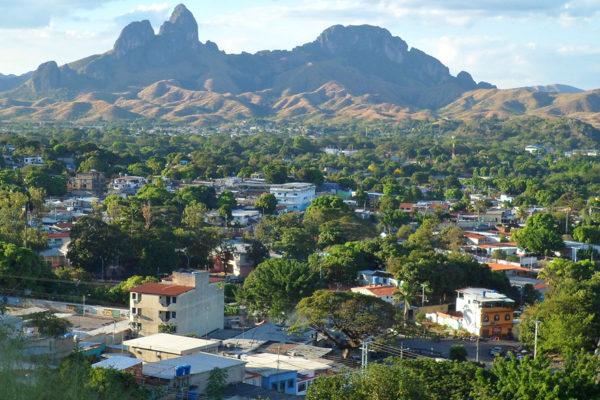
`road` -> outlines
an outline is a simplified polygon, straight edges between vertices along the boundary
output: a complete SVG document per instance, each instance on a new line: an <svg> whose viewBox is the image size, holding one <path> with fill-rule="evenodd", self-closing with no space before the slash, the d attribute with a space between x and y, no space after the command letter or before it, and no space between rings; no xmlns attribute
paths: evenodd
<svg viewBox="0 0 600 400"><path fill-rule="evenodd" d="M394 347L400 348L400 346L414 350L419 353L428 356L444 358L448 358L450 349L455 344L464 345L467 351L467 359L471 361L476 361L476 342L457 340L459 339L442 339L438 342L425 339L406 339L398 339L397 343ZM521 344L517 341L500 340L498 341L486 340L479 342L479 360L487 364L492 362L494 357L490 355L490 351L493 347L500 346L505 351L518 347ZM433 354L430 352L433 348Z"/></svg>

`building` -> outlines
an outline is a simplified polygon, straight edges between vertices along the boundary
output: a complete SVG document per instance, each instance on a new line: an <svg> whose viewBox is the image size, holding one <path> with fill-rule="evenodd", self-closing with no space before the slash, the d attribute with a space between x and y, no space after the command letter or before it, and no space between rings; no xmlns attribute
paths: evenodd
<svg viewBox="0 0 600 400"><path fill-rule="evenodd" d="M224 292L219 282L210 282L209 273L204 271L176 271L172 276L158 283L147 283L130 289L130 321L132 329L140 335L145 336L158 333L161 325L167 325L179 334L193 333L201 336L217 329L222 329L224 325Z"/></svg>
<svg viewBox="0 0 600 400"><path fill-rule="evenodd" d="M115 369L119 371L125 371L131 373L135 378L139 382L142 378L142 365L143 361L139 359L118 355L113 355L113 356L102 361L92 364L92 368L110 368Z"/></svg>
<svg viewBox="0 0 600 400"><path fill-rule="evenodd" d="M44 161L42 157L40 156L31 156L29 157L24 157L23 160L23 165L43 165L44 163Z"/></svg>
<svg viewBox="0 0 600 400"><path fill-rule="evenodd" d="M208 340L165 333L160 333L152 335L124 341L123 345L127 346L129 352L134 356L147 362L151 362L175 358L200 352L209 353L217 353L220 343L218 340Z"/></svg>
<svg viewBox="0 0 600 400"><path fill-rule="evenodd" d="M513 326L513 309L514 301L506 296L493 290L482 288L466 288L457 290L456 311L462 313L462 327L472 334L484 337L497 336L499 337L508 335L511 331Z"/></svg>
<svg viewBox="0 0 600 400"><path fill-rule="evenodd" d="M194 386L194 391L201 393L205 391L210 373L214 368L219 368L224 369L227 373L226 385L242 383L245 377L245 362L237 359L204 353L197 353L189 355L171 359L148 363L143 365L142 370L145 384L156 386L164 386L184 390Z"/></svg>
<svg viewBox="0 0 600 400"><path fill-rule="evenodd" d="M316 195L316 189L315 185L308 183L302 183L296 182L294 183L288 183L280 185L275 185L271 186L270 191L276 198L279 206L284 206L287 211L304 211L310 204Z"/></svg>
<svg viewBox="0 0 600 400"><path fill-rule="evenodd" d="M351 292L359 293L365 295L378 297L378 298L391 304L395 303L394 302L394 294L401 291L395 286L364 286L360 287L355 287L351 288Z"/></svg>
<svg viewBox="0 0 600 400"><path fill-rule="evenodd" d="M246 366L247 371L253 372L262 376L261 383L262 387L283 393L295 395L305 395L308 388L313 381L319 376L330 371L332 362L328 360L318 359L319 360L302 357L292 356L268 353L260 353L249 355L242 355L241 359L247 363Z"/></svg>
<svg viewBox="0 0 600 400"><path fill-rule="evenodd" d="M358 272L358 280L359 284L366 286L373 285L385 285L383 286L392 285L398 285L398 280L394 278L394 275L388 272L379 270L362 270Z"/></svg>
<svg viewBox="0 0 600 400"><path fill-rule="evenodd" d="M94 170L89 171L91 172L81 173L77 173L75 177L71 179L70 184L72 191L76 192L80 192L91 193L96 195L100 195L104 192L105 184L105 177L104 173Z"/></svg>
<svg viewBox="0 0 600 400"><path fill-rule="evenodd" d="M147 183L147 179L142 177L136 176L121 176L114 179L111 184L111 189L112 189L125 194L135 194L140 189Z"/></svg>

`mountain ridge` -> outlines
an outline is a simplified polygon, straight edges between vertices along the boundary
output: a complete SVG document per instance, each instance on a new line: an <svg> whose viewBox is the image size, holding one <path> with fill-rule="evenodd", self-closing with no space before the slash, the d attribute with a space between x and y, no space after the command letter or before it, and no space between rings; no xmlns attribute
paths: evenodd
<svg viewBox="0 0 600 400"><path fill-rule="evenodd" d="M511 116L529 112L542 113L555 117L564 112L587 112L578 110L595 110L594 100L584 100L562 101L552 109L532 105L536 97L519 92L513 94L527 99L525 106L517 100L512 103L500 96L495 86L485 82L476 83L468 72L462 71L455 76L451 75L447 66L384 29L369 25L334 25L324 30L315 40L288 50L267 50L254 53L227 54L211 41L198 41L198 24L189 10L181 4L176 6L170 18L161 25L157 34L148 20L131 22L122 29L112 49L59 66L54 60L43 63L34 71L25 76L0 79L0 119L19 120L45 120L100 121L120 119L153 118L182 123L218 122L232 119L256 117L279 120L298 119L340 121L355 119L375 119L398 120L409 118L423 119L438 116L493 114ZM521 89L533 93L553 93L552 87ZM566 88L555 84L554 92ZM472 104L477 97L480 105Z"/></svg>

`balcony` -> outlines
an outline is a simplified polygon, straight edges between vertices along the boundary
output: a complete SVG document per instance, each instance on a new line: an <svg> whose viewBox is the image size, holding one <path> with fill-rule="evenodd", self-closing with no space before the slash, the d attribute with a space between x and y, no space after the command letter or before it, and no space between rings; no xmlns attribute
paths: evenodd
<svg viewBox="0 0 600 400"><path fill-rule="evenodd" d="M173 323L177 319L173 317L170 311L159 311L158 314L159 319L163 322L165 323L168 322Z"/></svg>

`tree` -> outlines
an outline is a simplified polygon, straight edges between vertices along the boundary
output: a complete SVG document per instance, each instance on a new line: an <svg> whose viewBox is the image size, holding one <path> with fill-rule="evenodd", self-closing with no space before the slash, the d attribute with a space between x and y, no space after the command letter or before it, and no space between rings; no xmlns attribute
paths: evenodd
<svg viewBox="0 0 600 400"><path fill-rule="evenodd" d="M206 390L206 395L208 399L213 400L222 400L227 382L228 373L227 370L221 368L215 367L210 371L207 383Z"/></svg>
<svg viewBox="0 0 600 400"><path fill-rule="evenodd" d="M343 291L318 290L309 297L303 298L298 304L296 308L299 319L292 325L292 329L313 328L325 336L339 347L344 349L360 347L362 340L368 337L374 337L384 333L391 327L395 319L395 310L392 305L374 296L369 296L358 293Z"/></svg>
<svg viewBox="0 0 600 400"><path fill-rule="evenodd" d="M413 301L417 299L418 287L410 282L400 280L397 286L398 290L394 293L394 303L403 303L403 316L404 324L406 325L408 314L409 309L411 309Z"/></svg>
<svg viewBox="0 0 600 400"><path fill-rule="evenodd" d="M573 238L578 241L585 243L596 244L600 244L600 227L591 225L580 225L574 229L573 234Z"/></svg>
<svg viewBox="0 0 600 400"><path fill-rule="evenodd" d="M117 370L112 368L92 368L89 372L89 381L86 386L93 393L97 393L99 400L110 400L114 399L135 400L140 400L149 398L150 394L137 383L132 373Z"/></svg>
<svg viewBox="0 0 600 400"><path fill-rule="evenodd" d="M288 172L287 167L284 163L280 162L273 162L275 163L268 164L263 167L263 171L265 175L265 182L272 184L281 184L287 182L287 176Z"/></svg>
<svg viewBox="0 0 600 400"><path fill-rule="evenodd" d="M467 360L467 351L464 345L452 345L450 349L449 354L449 358L450 360L462 362Z"/></svg>
<svg viewBox="0 0 600 400"><path fill-rule="evenodd" d="M158 327L158 332L161 333L176 333L176 326L170 323L160 323Z"/></svg>
<svg viewBox="0 0 600 400"><path fill-rule="evenodd" d="M554 251L564 248L564 244L562 239L555 227L555 221L551 214L540 213L534 215L527 220L526 227L515 232L514 237L519 247L524 248L534 253L547 255Z"/></svg>
<svg viewBox="0 0 600 400"><path fill-rule="evenodd" d="M309 255L315 251L316 244L312 235L307 230L300 228L293 227L289 228L285 228L281 229L281 239L274 243L273 247L276 251L280 252L287 258L297 259L303 261L307 260Z"/></svg>
<svg viewBox="0 0 600 400"><path fill-rule="evenodd" d="M519 361L513 356L510 360L498 359L492 366L491 374L485 374L479 369L473 390L475 398L483 400L543 399L591 399L600 397L600 386L597 382L597 374L600 367L600 363L597 356L580 354L566 359L562 369L557 369L550 365L550 360L542 356L532 359L527 357Z"/></svg>
<svg viewBox="0 0 600 400"><path fill-rule="evenodd" d="M117 227L107 224L98 216L89 215L80 218L70 231L71 241L69 244L67 256L72 265L77 268L81 268L98 276L101 275L102 266L107 266L109 261L118 254L122 242L120 232Z"/></svg>
<svg viewBox="0 0 600 400"><path fill-rule="evenodd" d="M25 325L32 327L37 327L40 334L53 337L58 337L67 333L69 327L73 325L67 320L50 313L44 312L38 312L26 316L27 324Z"/></svg>
<svg viewBox="0 0 600 400"><path fill-rule="evenodd" d="M277 213L277 200L275 196L271 193L265 193L258 198L255 204L255 208L262 211L263 214L269 214L271 215Z"/></svg>
<svg viewBox="0 0 600 400"><path fill-rule="evenodd" d="M260 314L279 318L291 311L301 299L312 294L318 283L316 273L306 264L294 260L280 259L268 259L251 272L244 282L243 291L243 297L249 301L251 309Z"/></svg>

